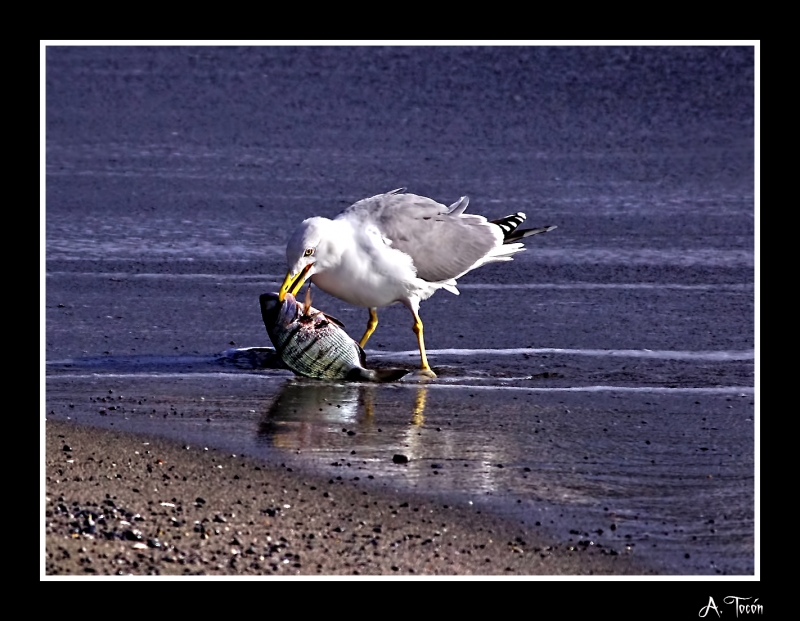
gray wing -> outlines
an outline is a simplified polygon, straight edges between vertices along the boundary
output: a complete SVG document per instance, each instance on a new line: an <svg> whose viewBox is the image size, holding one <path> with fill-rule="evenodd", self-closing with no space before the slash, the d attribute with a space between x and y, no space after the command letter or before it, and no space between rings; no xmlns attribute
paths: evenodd
<svg viewBox="0 0 800 621"><path fill-rule="evenodd" d="M468 270L494 247L502 243L502 236L498 227L487 223L484 217L462 214L469 200L465 197L449 208L429 198L395 191L359 201L337 216L360 222L373 222L384 236L391 241L393 247L411 256L419 278L431 282L447 280L456 277Z"/></svg>

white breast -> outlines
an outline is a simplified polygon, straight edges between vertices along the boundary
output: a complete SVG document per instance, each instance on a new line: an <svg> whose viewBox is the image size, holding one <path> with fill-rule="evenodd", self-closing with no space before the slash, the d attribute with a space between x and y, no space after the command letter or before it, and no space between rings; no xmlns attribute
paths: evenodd
<svg viewBox="0 0 800 621"><path fill-rule="evenodd" d="M404 299L414 294L418 280L410 257L391 247L391 242L383 237L375 226L368 226L354 234L352 240L343 251L335 265L330 265L312 276L312 282L326 292L351 304L366 307L383 307Z"/></svg>

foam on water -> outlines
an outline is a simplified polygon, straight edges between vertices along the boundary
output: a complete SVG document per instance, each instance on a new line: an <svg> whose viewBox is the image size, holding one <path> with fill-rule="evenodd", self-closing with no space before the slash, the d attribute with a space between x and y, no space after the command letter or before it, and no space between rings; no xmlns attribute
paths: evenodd
<svg viewBox="0 0 800 621"><path fill-rule="evenodd" d="M554 387L507 385L502 384L480 385L462 383L485 378L456 378L448 381L413 380L383 385L397 387L418 387L423 384L426 388L454 388L474 390L507 390L537 392L626 392L680 394L726 394L753 395L756 389L751 386L679 387L655 386L606 386L602 385ZM290 371L274 371L257 373L237 372L200 372L194 373L150 372L128 373L79 373L48 376L46 380L107 378L120 379L154 378L165 379L202 379L206 378L223 379L283 379L294 376ZM520 381L528 378L486 378L495 381Z"/></svg>
<svg viewBox="0 0 800 621"><path fill-rule="evenodd" d="M587 386L554 387L524 386L483 385L433 383L428 385L433 388L461 388L479 390L510 390L540 392L641 392L645 393L686 394L702 393L707 394L728 394L751 395L755 392L754 387L748 386L685 387L649 386L605 386L601 385Z"/></svg>
<svg viewBox="0 0 800 621"><path fill-rule="evenodd" d="M557 354L588 356L603 356L645 358L676 360L734 361L741 360L754 360L755 356L754 350L740 351L687 351L653 350L646 349L636 350L569 349L555 348L525 348L491 349L449 349L427 350L428 356L486 356ZM410 350L394 352L385 352L374 350L366 350L367 356L374 358L396 358L419 355L418 350Z"/></svg>
<svg viewBox="0 0 800 621"><path fill-rule="evenodd" d="M427 349L428 356L498 356L555 354L602 357L625 357L670 360L709 361L718 362L755 360L755 350L733 351L683 351L679 350L581 349L547 348L467 349ZM118 365L131 366L171 366L187 364L211 364L226 360L232 360L240 354L251 352L274 353L274 348L255 346L227 349L221 355L205 356L201 355L165 356L154 355L89 357L46 361L46 365L53 367L67 365L86 367L106 367ZM375 359L393 359L419 356L418 350L391 351L366 350L367 357Z"/></svg>
<svg viewBox="0 0 800 621"><path fill-rule="evenodd" d="M290 371L271 370L258 373L238 372L225 372L221 371L211 372L191 372L185 373L148 371L124 373L115 372L103 373L67 373L47 376L47 380L56 379L82 379L107 378L124 379L147 378L172 379L201 379L205 378L228 379L250 379L254 378L263 379L294 377L296 376Z"/></svg>

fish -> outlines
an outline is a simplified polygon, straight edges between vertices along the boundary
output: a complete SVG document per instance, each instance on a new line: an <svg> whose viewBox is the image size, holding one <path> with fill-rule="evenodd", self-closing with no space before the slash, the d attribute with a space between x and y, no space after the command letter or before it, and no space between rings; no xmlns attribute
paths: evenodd
<svg viewBox="0 0 800 621"><path fill-rule="evenodd" d="M336 380L380 382L396 381L410 372L406 369L369 369L365 367L366 355L358 343L349 337L340 321L312 307L307 291L305 304L301 304L290 292L286 294L282 303L279 299L279 293L263 293L259 298L262 318L271 341L283 363L296 374L311 378Z"/></svg>

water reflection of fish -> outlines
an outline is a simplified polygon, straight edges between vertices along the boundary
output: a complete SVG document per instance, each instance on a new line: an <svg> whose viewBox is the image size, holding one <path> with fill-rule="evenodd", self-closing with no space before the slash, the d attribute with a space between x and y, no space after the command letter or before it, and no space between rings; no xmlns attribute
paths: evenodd
<svg viewBox="0 0 800 621"><path fill-rule="evenodd" d="M360 346L347 335L339 321L310 306L310 299L304 305L299 303L291 293L287 294L283 302L279 301L277 293L265 293L260 296L262 318L271 340L283 362L295 373L311 378L382 382L395 381L410 372L405 369L381 369L371 370L364 367L365 355Z"/></svg>
<svg viewBox="0 0 800 621"><path fill-rule="evenodd" d="M350 383L311 382L304 379L293 379L287 381L269 407L263 419L283 423L330 423L336 428L348 424L356 424L372 417L372 412L363 406L372 399L366 395L377 388L373 385L361 385Z"/></svg>
<svg viewBox="0 0 800 621"><path fill-rule="evenodd" d="M403 447L416 457L420 451L418 431L424 420L424 409L428 387L423 384L415 386L415 399L413 404L409 402L407 390L396 391L394 387L382 387L373 383L348 383L316 382L303 379L289 379L283 386L278 394L265 408L258 427L258 438L272 446L287 449L311 448L316 451L339 447L339 441L331 431L349 430L358 432L361 442L366 442L370 447L387 451L396 449L397 437L386 428L387 433L371 434L381 425L375 425L376 419L386 426L398 425L408 437L402 440ZM407 418L409 424L407 430L401 420Z"/></svg>

